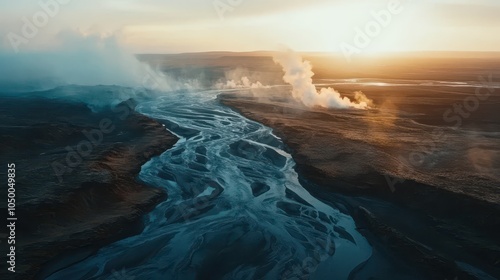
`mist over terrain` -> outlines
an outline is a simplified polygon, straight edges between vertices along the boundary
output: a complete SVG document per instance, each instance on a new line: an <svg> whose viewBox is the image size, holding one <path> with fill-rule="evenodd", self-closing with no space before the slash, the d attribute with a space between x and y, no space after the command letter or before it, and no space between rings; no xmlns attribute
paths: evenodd
<svg viewBox="0 0 500 280"><path fill-rule="evenodd" d="M97 34L86 35L73 31L65 31L57 35L54 46L41 50L22 51L18 53L14 53L0 49L0 94L10 96L19 96L32 97L37 96L78 100L94 105L115 104L130 98L138 98L149 97L170 91L190 89L192 85L179 80L174 80L146 63L139 61L135 55L126 50L120 43L117 36L113 35L106 36ZM81 88L76 89L71 86L87 86L88 92ZM97 86L100 90L91 89Z"/></svg>

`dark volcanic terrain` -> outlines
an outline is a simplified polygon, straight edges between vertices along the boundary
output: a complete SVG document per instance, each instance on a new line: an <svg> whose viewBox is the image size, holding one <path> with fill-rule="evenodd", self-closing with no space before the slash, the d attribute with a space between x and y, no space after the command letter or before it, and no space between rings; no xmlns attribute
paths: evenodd
<svg viewBox="0 0 500 280"><path fill-rule="evenodd" d="M375 104L371 110L331 110L305 107L290 98L290 87L231 92L219 96L222 103L233 108L247 117L273 128L276 134L283 139L292 153L297 164L296 168L312 192L327 202L337 200L334 194L339 194L352 212L360 228L366 228L374 243L381 242L431 273L433 278L491 279L500 277L500 122L500 95L496 75L481 87L477 76L489 69L474 70L474 64L451 70L439 69L436 65L413 69L407 68L393 74L396 79L406 79L411 75L405 72L412 70L415 76L423 80L394 81L385 76L377 79L346 81L317 79L318 88L332 86L348 97L356 90L362 90ZM489 90L488 98L478 102L478 106L460 118L460 125L453 127L458 122L453 104L463 104L476 96L477 87L484 93ZM452 81L452 71L456 72L464 86L443 85L435 80ZM453 122L442 116L450 110L449 116L456 116ZM430 69L434 70L433 75L423 75ZM381 65L389 70L392 63ZM319 76L323 78L328 75L320 72Z"/></svg>
<svg viewBox="0 0 500 280"><path fill-rule="evenodd" d="M163 190L146 186L136 181L136 177L145 162L173 146L177 139L159 123L133 111L135 103L131 99L114 107L94 113L85 104L39 98L26 98L18 99L3 97L0 101L1 134L0 155L2 164L13 162L16 166L16 234L16 274L18 279L42 278L57 270L91 254L103 245L141 231L141 217L167 196ZM6 205L3 201L1 213L6 213ZM2 195L7 196L5 187ZM4 168L2 177L6 176Z"/></svg>

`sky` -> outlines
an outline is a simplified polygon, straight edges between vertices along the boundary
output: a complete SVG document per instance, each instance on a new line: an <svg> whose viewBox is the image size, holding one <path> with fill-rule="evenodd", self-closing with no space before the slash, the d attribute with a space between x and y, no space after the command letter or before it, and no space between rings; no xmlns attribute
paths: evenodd
<svg viewBox="0 0 500 280"><path fill-rule="evenodd" d="M76 0L53 0L27 1L0 0L0 34L2 38L0 50L36 51L53 48L61 34L71 29L85 35L114 36L130 50L136 53L181 53L186 52L275 50L284 46L300 51L336 52L361 50L367 52L416 51L500 51L500 1L496 0L282 0ZM31 25L36 27L36 32L24 33Z"/></svg>

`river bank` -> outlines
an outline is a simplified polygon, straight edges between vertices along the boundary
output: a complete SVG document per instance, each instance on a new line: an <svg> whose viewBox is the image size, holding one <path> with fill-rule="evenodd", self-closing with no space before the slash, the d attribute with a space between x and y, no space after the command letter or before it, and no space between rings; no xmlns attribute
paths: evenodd
<svg viewBox="0 0 500 280"><path fill-rule="evenodd" d="M167 198L166 191L151 187L137 181L136 177L145 162L173 146L178 140L159 123L134 111L135 103L131 100L93 113L86 104L52 99L36 98L4 98L0 101L0 113L2 120L1 163L12 162L16 163L16 215L18 219L16 226L16 279L44 278L61 268L78 261L93 253L102 246L131 235L139 233L142 229L141 217Z"/></svg>

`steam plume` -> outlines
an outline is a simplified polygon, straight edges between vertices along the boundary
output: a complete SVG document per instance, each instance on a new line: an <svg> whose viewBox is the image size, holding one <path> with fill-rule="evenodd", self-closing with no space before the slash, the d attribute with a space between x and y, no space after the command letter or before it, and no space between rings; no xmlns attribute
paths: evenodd
<svg viewBox="0 0 500 280"><path fill-rule="evenodd" d="M18 54L11 54L0 49L0 85L4 91L14 91L46 90L61 86L74 85L86 86L105 85L112 85L136 88L142 88L165 92L175 90L190 89L191 84L184 81L178 81L145 63L140 63L133 54L126 51L121 45L116 35L107 35L93 34L87 35L73 31L63 31L54 38L55 43L50 49L22 52Z"/></svg>
<svg viewBox="0 0 500 280"><path fill-rule="evenodd" d="M258 88L269 88L269 86L264 86L261 82L257 81L255 82L251 82L249 78L245 76L240 79L234 80L229 80L225 82L227 83L221 82L217 83L216 86L217 89L228 89L247 88L255 89Z"/></svg>
<svg viewBox="0 0 500 280"><path fill-rule="evenodd" d="M274 61L282 66L285 73L283 80L292 86L292 96L297 100L301 102L308 107L313 107L318 106L326 108L337 108L344 109L349 108L366 109L370 106L371 102L362 92L355 92L355 100L351 101L348 97L342 97L339 92L332 88L322 88L319 92L313 82L312 78L314 75L310 61L304 61L300 55L290 50L275 55Z"/></svg>
<svg viewBox="0 0 500 280"><path fill-rule="evenodd" d="M161 95L168 91L185 90L193 89L197 85L192 81L187 81L183 79L174 79L158 69L154 69L148 64L140 62L133 54L126 51L121 45L116 35L107 35L93 34L87 35L73 31L65 31L58 34L54 40L55 44L48 49L31 51L24 51L17 54L12 54L5 50L0 49L0 95L27 96L41 96L49 98L60 98L84 102L96 108L121 102L130 98L145 98L155 95ZM83 90L75 86L86 86Z"/></svg>
<svg viewBox="0 0 500 280"><path fill-rule="evenodd" d="M220 89L237 89L244 88L249 89L270 88L259 81L260 77L256 72L251 72L247 69L242 68L238 68L225 72L225 80L221 79L215 84L215 88Z"/></svg>

